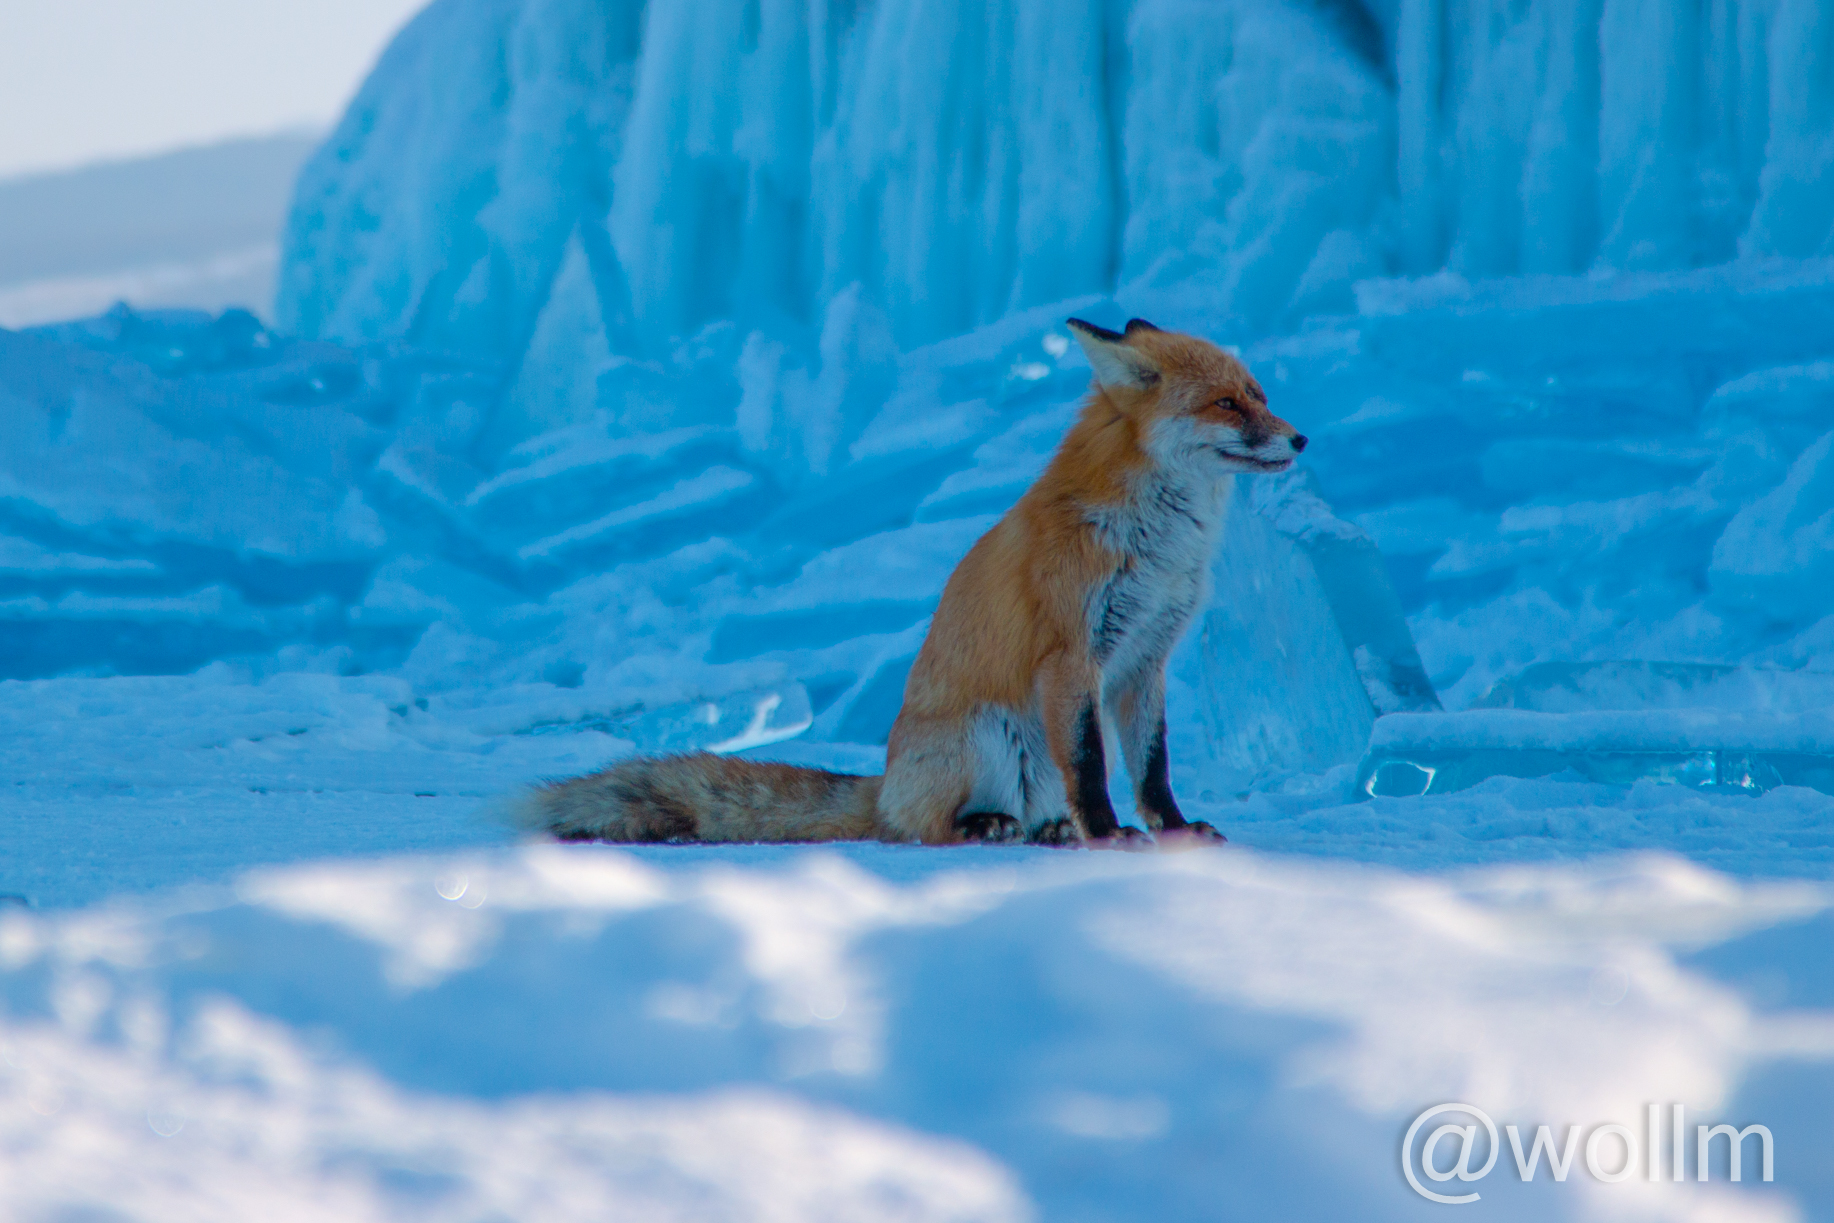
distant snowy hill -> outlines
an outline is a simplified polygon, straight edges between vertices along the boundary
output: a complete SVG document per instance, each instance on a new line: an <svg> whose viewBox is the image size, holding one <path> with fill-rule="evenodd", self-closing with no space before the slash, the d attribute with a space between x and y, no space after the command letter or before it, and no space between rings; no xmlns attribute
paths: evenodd
<svg viewBox="0 0 1834 1223"><path fill-rule="evenodd" d="M317 136L302 132L242 140L69 171L0 180L0 326L17 327L99 312L120 299L140 308L180 306L217 310L238 305L266 314L271 306L278 259L278 239L297 172L317 144Z"/></svg>

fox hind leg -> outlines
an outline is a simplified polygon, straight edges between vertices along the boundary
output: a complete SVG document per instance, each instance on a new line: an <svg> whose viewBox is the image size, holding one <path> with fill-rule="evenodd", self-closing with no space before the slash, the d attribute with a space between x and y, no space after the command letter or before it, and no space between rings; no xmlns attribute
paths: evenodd
<svg viewBox="0 0 1834 1223"><path fill-rule="evenodd" d="M1079 847L1085 843L1085 838L1073 819L1066 816L1045 821L1035 826L1028 832L1027 839L1029 843L1042 846Z"/></svg>
<svg viewBox="0 0 1834 1223"><path fill-rule="evenodd" d="M1063 775L1051 756L1043 724L1037 717L1008 710L988 720L981 736L983 752L982 794L1005 796L1001 800L1017 816L1017 834L1029 844L1076 847L1084 842L1084 834L1071 815Z"/></svg>
<svg viewBox="0 0 1834 1223"><path fill-rule="evenodd" d="M965 840L988 842L1008 842L1022 839L1025 807L1025 731L1022 717L1000 706L988 706L978 710L971 721L968 739L972 756L973 778L970 795L954 821Z"/></svg>
<svg viewBox="0 0 1834 1223"><path fill-rule="evenodd" d="M879 800L880 821L888 836L934 844L964 841L1001 843L1021 839L1026 809L1024 720L1006 709L987 707L963 722L938 718L900 718L888 747L887 771Z"/></svg>
<svg viewBox="0 0 1834 1223"><path fill-rule="evenodd" d="M987 843L1001 843L1019 841L1024 835L1019 822L1011 816L1001 812L974 811L958 815L954 822L964 840Z"/></svg>

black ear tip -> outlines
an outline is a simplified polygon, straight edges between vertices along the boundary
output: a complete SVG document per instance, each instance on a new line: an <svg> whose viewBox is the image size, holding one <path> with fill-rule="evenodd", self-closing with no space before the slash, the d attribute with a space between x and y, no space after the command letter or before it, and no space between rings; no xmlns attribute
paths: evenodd
<svg viewBox="0 0 1834 1223"><path fill-rule="evenodd" d="M1073 330L1094 338L1109 342L1118 342L1125 338L1123 334L1090 323L1084 320L1076 318L1068 318L1067 325Z"/></svg>
<svg viewBox="0 0 1834 1223"><path fill-rule="evenodd" d="M1125 327L1125 334L1131 334L1137 330L1152 331L1160 331L1160 328L1148 321L1140 318L1135 318L1128 321Z"/></svg>

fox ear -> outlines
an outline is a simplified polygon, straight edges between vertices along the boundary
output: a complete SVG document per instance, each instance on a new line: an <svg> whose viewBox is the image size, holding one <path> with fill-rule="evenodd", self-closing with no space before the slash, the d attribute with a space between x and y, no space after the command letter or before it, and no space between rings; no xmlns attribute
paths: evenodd
<svg viewBox="0 0 1834 1223"><path fill-rule="evenodd" d="M1077 339L1094 372L1096 381L1104 387L1126 387L1142 389L1159 382L1160 371L1151 358L1128 342L1128 335L1103 328L1072 317L1067 324ZM1127 330L1130 334L1139 329L1131 322Z"/></svg>

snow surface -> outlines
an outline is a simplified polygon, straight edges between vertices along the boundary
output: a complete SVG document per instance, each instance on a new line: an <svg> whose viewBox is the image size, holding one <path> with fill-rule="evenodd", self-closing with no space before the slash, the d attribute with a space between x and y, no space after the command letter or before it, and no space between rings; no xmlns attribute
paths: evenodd
<svg viewBox="0 0 1834 1223"><path fill-rule="evenodd" d="M291 869L246 875L234 888L59 917L0 917L7 1019L0 1033L0 1168L21 1217L456 1219L666 1219L1405 1218L1427 1208L1395 1174L1397 1135L1426 1104L1477 1099L1500 1121L1640 1125L1646 1101L1683 1102L1694 1119L1762 1120L1778 1135L1777 1185L1599 1183L1578 1170L1566 1184L1495 1175L1478 1186L1490 1218L1794 1219L1791 1198L1826 1204L1825 1113L1834 1035L1828 956L1834 895L1825 885L1740 883L1663 856L1433 878L1213 851L1168 858L879 848L850 855L745 850L745 865L707 865L678 855L540 847L512 852ZM922 863L902 884L870 868Z"/></svg>

